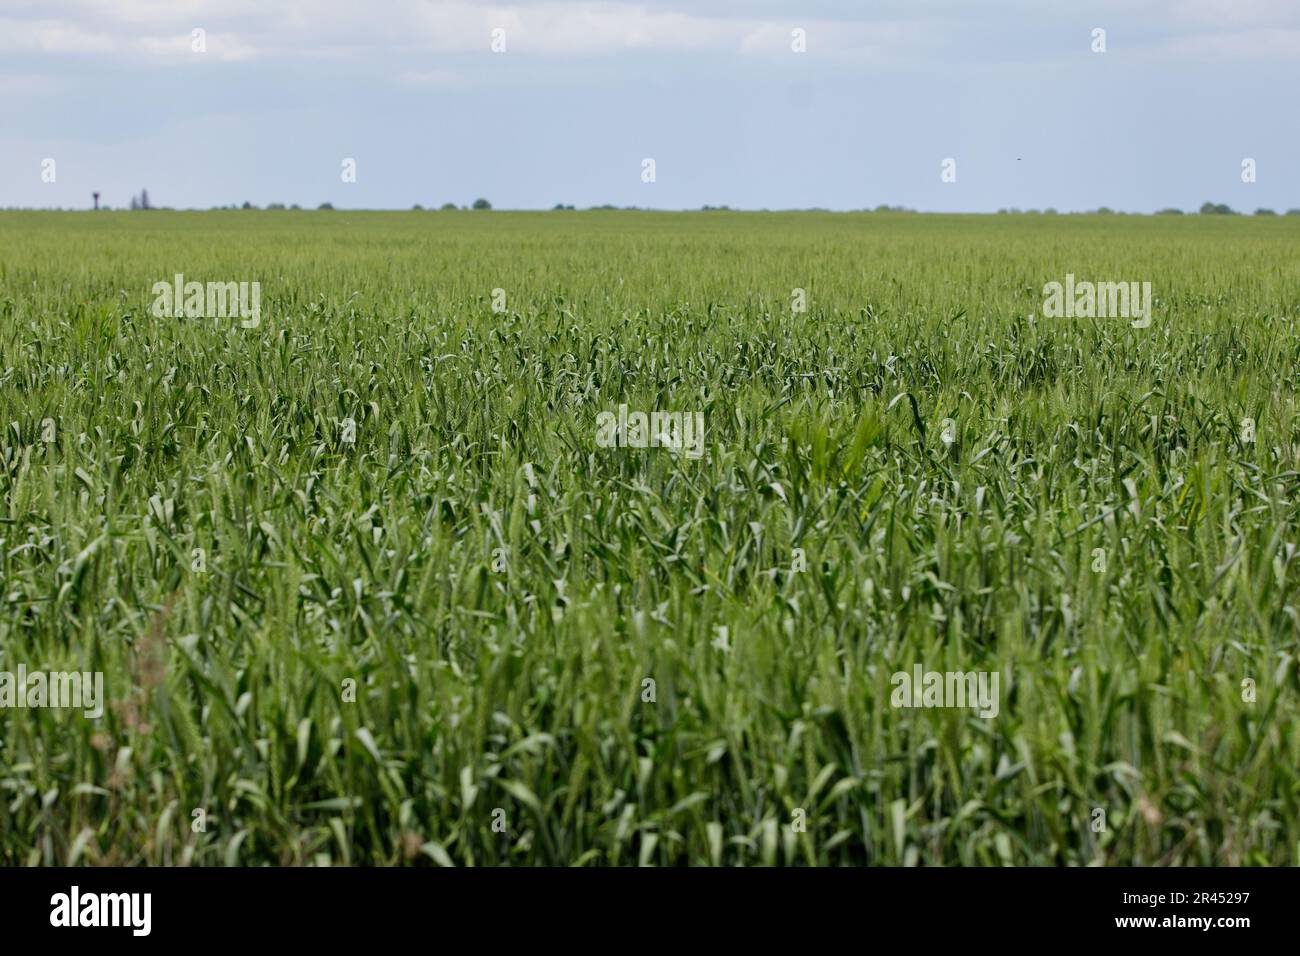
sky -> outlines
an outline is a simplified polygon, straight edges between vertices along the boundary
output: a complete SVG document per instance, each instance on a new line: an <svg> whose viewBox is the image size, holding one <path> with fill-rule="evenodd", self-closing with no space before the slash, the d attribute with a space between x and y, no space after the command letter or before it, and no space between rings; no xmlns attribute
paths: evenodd
<svg viewBox="0 0 1300 956"><path fill-rule="evenodd" d="M0 0L0 206L89 208L94 190L115 208L146 187L155 205L183 208L272 203L401 209L486 198L497 208L612 205L684 210L702 207L862 209L888 203L926 211L980 212L1008 208L1193 210L1209 199L1240 210L1300 208L1300 0L678 0L482 3L415 0ZM1244 161L1253 160L1254 182L1243 182Z"/></svg>

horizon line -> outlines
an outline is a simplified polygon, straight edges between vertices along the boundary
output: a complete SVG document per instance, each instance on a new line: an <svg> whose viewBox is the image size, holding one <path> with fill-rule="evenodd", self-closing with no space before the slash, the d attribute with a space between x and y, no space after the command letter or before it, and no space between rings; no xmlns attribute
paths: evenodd
<svg viewBox="0 0 1300 956"><path fill-rule="evenodd" d="M612 204L582 207L569 205L549 207L473 208L467 205L448 208L415 204L409 207L342 207L327 203L313 207L294 204L275 203L264 206L236 205L198 207L152 206L146 209L123 207L3 206L0 212L98 213L157 212L207 213L212 212L279 212L494 213L638 212L679 214L717 212L756 214L815 213L843 215L880 214L954 216L1036 215L1041 216L1100 215L1131 216L1185 215L1262 216L1281 216L1300 215L1300 208L1295 207L1280 211L1264 206L1253 211L1232 209L1224 204L1212 204L1222 207L1209 214L1196 209L1169 207L1146 212L1107 208L1058 210L1054 207L1036 208L1007 207L994 210L925 210L885 205L846 209L822 207L746 208L723 205L694 207L617 206Z"/></svg>

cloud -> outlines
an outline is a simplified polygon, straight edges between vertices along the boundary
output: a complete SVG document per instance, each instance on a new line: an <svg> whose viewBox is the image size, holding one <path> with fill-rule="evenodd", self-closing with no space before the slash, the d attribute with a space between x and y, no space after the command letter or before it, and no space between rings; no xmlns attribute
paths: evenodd
<svg viewBox="0 0 1300 956"><path fill-rule="evenodd" d="M490 53L493 29L504 30L507 52L526 58L613 58L630 55L789 56L792 28L807 30L809 56L862 65L1034 58L1034 47L1020 42L1028 34L1037 44L1095 26L1108 27L1116 49L1156 48L1173 56L1277 57L1294 55L1290 34L1300 28L1300 4L1287 0L1064 0L1045 5L1035 0L1009 0L975 5L957 0L882 0L867 6L848 0L812 0L796 5L770 0L639 0L632 2L577 0L525 0L487 5L466 0L393 0L363 7L349 0L9 0L0 23L0 52L168 60L189 54L189 36L195 27L208 30L208 60L235 62L260 59L344 58L435 74L446 64L423 66L406 60Z"/></svg>
<svg viewBox="0 0 1300 956"><path fill-rule="evenodd" d="M886 41L896 51L911 47L927 30L917 23L905 31L896 24L867 22L859 16L816 18L805 8L796 13L760 5L762 16L738 16L732 3L686 5L558 0L487 5L456 0L399 0L365 8L340 0L319 0L309 6L290 0L252 4L211 0L183 0L163 6L138 0L52 0L40 6L19 4L17 10L33 14L0 20L0 50L57 54L146 55L168 56L177 44L187 53L189 32L197 26L209 31L209 51L222 59L308 55L324 51L361 58L370 56L490 53L493 30L504 30L508 53L541 57L616 56L632 53L734 54L789 54L791 29L799 26L810 33L810 49L881 52Z"/></svg>
<svg viewBox="0 0 1300 956"><path fill-rule="evenodd" d="M72 55L101 55L131 57L145 57L156 60L178 59L199 56L192 47L194 36L191 31L169 35L156 35L103 31L93 32L82 27L49 20L18 21L10 19L0 19L0 52L21 54ZM204 38L208 53L216 60L231 61L251 59L260 52L234 33L207 33Z"/></svg>
<svg viewBox="0 0 1300 956"><path fill-rule="evenodd" d="M398 80L402 85L423 88L434 88L445 89L460 88L467 85L467 80L462 74L449 70L432 70L430 71L404 71L398 75Z"/></svg>
<svg viewBox="0 0 1300 956"><path fill-rule="evenodd" d="M1258 29L1225 34L1196 34L1176 38L1157 44L1154 51L1178 59L1194 58L1200 60L1230 60L1260 58L1300 59L1300 29Z"/></svg>
<svg viewBox="0 0 1300 956"><path fill-rule="evenodd" d="M27 73L21 74L0 75L0 101L7 97L30 96L37 93L50 91L60 86L60 81L56 78L48 75Z"/></svg>
<svg viewBox="0 0 1300 956"><path fill-rule="evenodd" d="M111 36L101 33L87 31L76 25L53 20L30 20L0 19L0 52L29 53L112 53L116 44Z"/></svg>

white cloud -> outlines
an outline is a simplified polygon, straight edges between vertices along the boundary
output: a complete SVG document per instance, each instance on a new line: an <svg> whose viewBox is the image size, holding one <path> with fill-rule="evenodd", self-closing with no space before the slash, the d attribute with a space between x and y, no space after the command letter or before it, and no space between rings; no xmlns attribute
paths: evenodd
<svg viewBox="0 0 1300 956"><path fill-rule="evenodd" d="M9 97L30 96L35 94L52 90L59 86L60 82L52 76L36 74L18 74L6 75L0 74L0 102Z"/></svg>
<svg viewBox="0 0 1300 956"><path fill-rule="evenodd" d="M886 33L895 47L908 48L926 30L914 24L907 32L894 25L830 19L816 20L802 14L754 17L733 16L725 4L712 14L650 3L582 2L567 0L490 5L452 0L400 0L364 8L342 0L318 0L310 5L292 0L252 4L211 0L183 0L165 5L137 0L54 0L40 7L40 16L4 20L0 49L16 52L128 54L168 54L170 38L187 37L195 26L238 40L236 60L263 55L289 56L326 50L359 56L401 53L488 54L494 28L504 29L509 53L530 56L615 56L632 52L789 54L790 29L799 25L815 36L817 51L880 49Z"/></svg>
<svg viewBox="0 0 1300 956"><path fill-rule="evenodd" d="M1176 58L1216 59L1285 58L1300 58L1300 29L1259 29L1223 34L1199 34L1180 37L1163 42L1155 48L1156 52Z"/></svg>
<svg viewBox="0 0 1300 956"><path fill-rule="evenodd" d="M0 23L0 52L54 53L112 53L115 46L113 38L105 34L86 31L77 25L50 20L24 20L2 19Z"/></svg>
<svg viewBox="0 0 1300 956"><path fill-rule="evenodd" d="M345 57L429 72L401 58L489 53L493 28L505 29L509 54L527 57L615 57L633 54L789 56L791 28L802 27L808 32L808 54L861 64L948 61L947 51L967 61L982 56L971 36L1053 36L1082 24L1111 27L1116 48L1157 47L1174 56L1292 56L1291 32L1300 28L1300 4L1289 0L1065 0L1046 5L1028 0L973 4L956 0L881 0L868 6L846 0L810 0L796 5L770 0L639 0L632 2L577 0L529 0L487 5L466 0L394 0L365 6L342 0L7 0L7 15L0 23L0 53L167 58L189 50L188 37L195 26L208 30L210 59L236 61L264 58ZM1011 46L994 43L984 57L1005 59Z"/></svg>
<svg viewBox="0 0 1300 956"><path fill-rule="evenodd" d="M466 83L466 79L463 75L451 70L433 70L429 71L404 71L398 75L399 82L407 86L426 88L450 89L464 87Z"/></svg>
<svg viewBox="0 0 1300 956"><path fill-rule="evenodd" d="M188 31L168 36L106 31L92 32L80 26L45 20L20 21L0 19L0 51L5 53L145 56L158 60L189 58L199 56L192 49L192 34ZM203 55L224 61L251 59L258 54L258 50L232 33L209 33L206 38L207 52Z"/></svg>

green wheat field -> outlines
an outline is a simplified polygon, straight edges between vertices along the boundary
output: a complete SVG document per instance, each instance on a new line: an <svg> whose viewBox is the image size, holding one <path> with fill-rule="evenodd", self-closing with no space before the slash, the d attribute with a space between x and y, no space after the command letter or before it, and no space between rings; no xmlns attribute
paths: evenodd
<svg viewBox="0 0 1300 956"><path fill-rule="evenodd" d="M103 717L68 708L0 709L0 865L1293 865L1300 862L1299 512L1300 217L649 212L177 212L0 213L0 669L103 672ZM1043 318L1043 285L1066 278L1152 282L1155 315L1146 329L1123 318ZM596 444L596 417L619 408L704 413L703 455ZM153 315L153 285L188 280L261 284L261 323ZM998 674L1000 708L893 706L891 675L916 669Z"/></svg>

